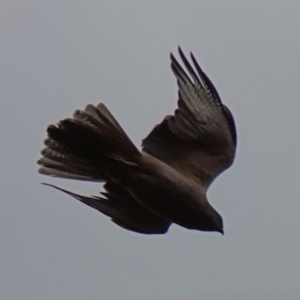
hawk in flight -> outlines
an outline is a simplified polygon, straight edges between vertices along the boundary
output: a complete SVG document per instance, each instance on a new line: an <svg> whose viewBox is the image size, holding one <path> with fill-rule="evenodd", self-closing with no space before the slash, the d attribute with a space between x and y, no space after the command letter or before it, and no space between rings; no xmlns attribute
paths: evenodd
<svg viewBox="0 0 300 300"><path fill-rule="evenodd" d="M208 188L215 178L232 164L235 156L237 139L234 119L229 109L223 104L217 91L208 77L203 71L191 52L192 66L179 47L179 53L185 69L179 63L171 53L171 68L177 80L178 88L178 107L173 115L167 115L150 133L142 142L142 152L137 149L117 121L102 102L96 106L90 104L83 110L75 110L73 117L62 120L56 125L50 125L47 129L48 138L44 141L45 147L41 153L43 157L38 162L41 174L70 179L103 182L105 191L98 196L87 197L53 186L91 207L110 217L113 222L125 229L144 234L165 234L172 223L194 230L223 232L223 219L209 203L206 196Z"/></svg>

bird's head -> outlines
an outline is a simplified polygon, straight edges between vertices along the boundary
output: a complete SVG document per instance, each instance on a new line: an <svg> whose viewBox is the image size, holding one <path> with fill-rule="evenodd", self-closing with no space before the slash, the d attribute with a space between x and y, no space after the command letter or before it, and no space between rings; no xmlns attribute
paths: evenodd
<svg viewBox="0 0 300 300"><path fill-rule="evenodd" d="M201 220L200 219L199 229L203 231L215 231L220 233L224 236L223 220L220 214L207 202L206 206L205 204L205 209L201 211L203 212L200 218Z"/></svg>

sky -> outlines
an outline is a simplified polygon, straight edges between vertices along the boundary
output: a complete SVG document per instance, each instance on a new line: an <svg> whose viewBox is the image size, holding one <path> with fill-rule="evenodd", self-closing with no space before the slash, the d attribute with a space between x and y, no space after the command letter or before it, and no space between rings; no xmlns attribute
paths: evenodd
<svg viewBox="0 0 300 300"><path fill-rule="evenodd" d="M0 163L1 168L0 179L1 196L0 207L0 299L51 300L90 300L106 299L173 300L186 299L263 300L300 299L299 171L300 167L299 111L300 107L299 90L300 66L299 17L300 3L296 1L180 1L176 0L162 1L68 1L2 0L0 6L0 126L1 130ZM112 223L107 217L64 194L40 184L45 181L80 193L97 195L102 188L100 184L76 182L42 176L37 173L37 164L46 134L46 126L70 115L77 109L82 109L89 103L105 103L137 146L153 127L176 108L177 96L176 81L170 69L169 52L176 54L178 44L187 54L192 51L217 88L220 95L235 117L238 135L237 155L233 166L217 178L209 190L208 199L224 219L225 235L188 230L172 224L168 234L159 236L147 236L126 231Z"/></svg>

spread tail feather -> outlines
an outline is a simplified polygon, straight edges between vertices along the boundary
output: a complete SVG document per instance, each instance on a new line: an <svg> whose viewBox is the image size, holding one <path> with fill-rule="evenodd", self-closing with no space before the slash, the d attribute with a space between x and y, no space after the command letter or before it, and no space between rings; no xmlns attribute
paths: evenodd
<svg viewBox="0 0 300 300"><path fill-rule="evenodd" d="M48 136L44 143L46 147L41 153L43 156L38 162L42 167L38 170L42 174L71 179L94 181L102 181L109 178L123 167L137 167L136 158L141 155L139 151L130 140L119 124L104 105L101 102L98 106L88 105L84 111L79 110L75 111L73 118L68 118L61 121L56 125L50 125L47 130Z"/></svg>

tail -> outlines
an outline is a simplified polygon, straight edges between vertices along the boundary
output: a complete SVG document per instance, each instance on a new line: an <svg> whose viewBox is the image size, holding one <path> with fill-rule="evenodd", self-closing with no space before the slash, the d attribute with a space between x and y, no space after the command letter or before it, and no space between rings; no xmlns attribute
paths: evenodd
<svg viewBox="0 0 300 300"><path fill-rule="evenodd" d="M56 125L50 125L47 130L48 136L44 143L46 146L41 153L44 156L37 162L42 166L39 170L39 173L56 177L81 180L94 181L106 181L118 173L124 168L134 168L138 166L137 159L141 154L106 107L101 102L98 106L88 105L84 111L79 110L75 111L73 118L64 119Z"/></svg>

